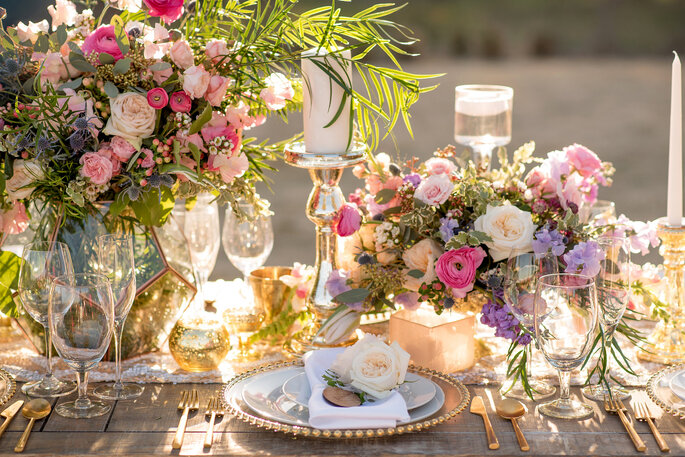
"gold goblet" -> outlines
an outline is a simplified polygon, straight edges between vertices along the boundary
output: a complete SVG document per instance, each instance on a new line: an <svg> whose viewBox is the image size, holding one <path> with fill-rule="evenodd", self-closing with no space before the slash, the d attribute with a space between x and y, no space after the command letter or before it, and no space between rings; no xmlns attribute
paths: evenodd
<svg viewBox="0 0 685 457"><path fill-rule="evenodd" d="M248 338L254 333L260 329L265 317L264 310L255 304L255 306L243 306L227 309L223 314L223 319L226 325L236 336L238 340L238 352L234 355L233 359L239 362L243 362L259 360L262 357L262 353L251 347Z"/></svg>
<svg viewBox="0 0 685 457"><path fill-rule="evenodd" d="M281 313L285 306L288 298L292 292L292 288L287 285L279 279L282 276L292 274L292 267L272 266L267 266L252 271L248 277L248 282L252 290L256 307L263 309L265 315L264 320L265 324L271 323L275 317Z"/></svg>

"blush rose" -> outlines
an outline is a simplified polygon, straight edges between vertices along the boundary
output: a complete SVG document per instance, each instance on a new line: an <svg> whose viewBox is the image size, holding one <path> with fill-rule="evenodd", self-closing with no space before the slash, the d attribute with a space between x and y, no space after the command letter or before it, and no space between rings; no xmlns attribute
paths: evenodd
<svg viewBox="0 0 685 457"><path fill-rule="evenodd" d="M113 170L112 163L107 157L94 152L87 152L78 160L82 167L79 171L81 175L90 179L95 184L100 185L104 185L111 179Z"/></svg>

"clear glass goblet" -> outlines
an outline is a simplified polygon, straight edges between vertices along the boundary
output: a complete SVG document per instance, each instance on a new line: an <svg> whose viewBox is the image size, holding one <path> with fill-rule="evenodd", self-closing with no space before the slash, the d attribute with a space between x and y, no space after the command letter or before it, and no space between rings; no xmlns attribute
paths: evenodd
<svg viewBox="0 0 685 457"><path fill-rule="evenodd" d="M508 259L504 271L504 301L507 308L518 320L522 326L534 335L534 297L538 278L543 275L558 273L558 267L557 258L550 254L539 259L532 253L526 253L520 254L512 253ZM529 344L527 348L526 369L528 383L532 390L534 399L538 400L550 397L556 392L556 388L548 383L535 378L531 368L534 344ZM513 382L504 384L500 391L503 396L525 400L529 398L521 382Z"/></svg>
<svg viewBox="0 0 685 457"><path fill-rule="evenodd" d="M132 235L108 234L97 237L98 264L100 273L104 275L109 279L114 299L113 300L115 359L116 378L114 383L99 386L93 391L94 395L102 399L111 400L123 400L136 398L142 394L144 388L138 384L122 383L121 376L122 333L127 316L135 299L136 291L136 277Z"/></svg>
<svg viewBox="0 0 685 457"><path fill-rule="evenodd" d="M455 141L472 149L474 162L478 168L489 170L491 163L492 153L495 148L506 145L511 141L513 89L505 86L487 85L460 85L455 88Z"/></svg>
<svg viewBox="0 0 685 457"><path fill-rule="evenodd" d="M219 210L214 196L210 194L199 194L192 209L184 212L183 225L184 233L188 241L192 264L197 282L199 303L203 303L205 286L210 275L215 266L220 246L220 233Z"/></svg>
<svg viewBox="0 0 685 457"><path fill-rule="evenodd" d="M549 364L558 370L560 385L560 398L538 405L538 411L542 414L559 419L582 419L590 417L594 414L592 406L570 399L570 382L571 372L582 365L588 356L599 331L597 323L600 310L597 304L596 289L593 279L582 275L562 273L542 276L538 280L534 302L534 325L536 337L542 352Z"/></svg>
<svg viewBox="0 0 685 457"><path fill-rule="evenodd" d="M78 398L74 401L58 404L54 411L61 416L73 418L90 418L103 415L111 410L111 405L103 402L90 400L87 395L88 372L100 362L110 344L114 328L113 297L109 279L104 275L79 273L72 276L61 276L54 279L49 296L49 324L55 347L66 364L78 373Z"/></svg>
<svg viewBox="0 0 685 457"><path fill-rule="evenodd" d="M76 384L72 382L64 382L53 376L52 367L52 348L51 335L48 325L48 306L51 283L55 277L65 275L74 275L73 265L69 250L66 244L59 242L40 242L28 243L23 247L21 264L18 285L18 292L23 308L30 316L44 327L44 332L47 361L47 372L39 381L27 383L22 386L22 391L27 395L35 397L55 397L70 394L76 390Z"/></svg>
<svg viewBox="0 0 685 457"><path fill-rule="evenodd" d="M630 298L631 289L630 276L630 251L626 237L603 236L596 240L603 252L605 258L600 263L600 271L594 279L596 284L599 308L600 308L599 321L607 351L606 370L606 377L610 376L610 369L612 357L612 347L615 331L624 313ZM606 384L599 383L582 388L583 395L591 400L601 401L609 397L619 400L630 398L630 392L606 378Z"/></svg>

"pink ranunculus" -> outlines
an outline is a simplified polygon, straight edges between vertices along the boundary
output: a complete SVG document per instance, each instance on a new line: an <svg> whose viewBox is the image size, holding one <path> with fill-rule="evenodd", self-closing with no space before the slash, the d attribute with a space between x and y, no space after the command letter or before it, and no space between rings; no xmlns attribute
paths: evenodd
<svg viewBox="0 0 685 457"><path fill-rule="evenodd" d="M148 7L149 8L148 13L150 16L159 17L166 23L170 23L176 21L181 15L183 11L184 0L143 0Z"/></svg>
<svg viewBox="0 0 685 457"><path fill-rule="evenodd" d="M479 247L474 248L465 246L456 250L450 250L443 254L438 260L435 267L436 274L440 280L448 287L452 288L452 292L456 298L464 298L473 288L477 269L480 265L486 256L485 251Z"/></svg>
<svg viewBox="0 0 685 457"><path fill-rule="evenodd" d="M267 77L265 80L266 87L260 91L260 98L262 98L266 104L267 108L271 110L278 110L284 108L286 104L285 101L293 98L294 94L294 90L290 81L283 74L276 72Z"/></svg>
<svg viewBox="0 0 685 457"><path fill-rule="evenodd" d="M217 64L223 61L229 53L229 49L227 44L224 40L220 40L214 39L207 43L206 48L206 53L209 58L216 64Z"/></svg>
<svg viewBox="0 0 685 457"><path fill-rule="evenodd" d="M114 157L121 162L126 163L136 151L135 147L129 142L125 139L118 136L114 136L110 143Z"/></svg>
<svg viewBox="0 0 685 457"><path fill-rule="evenodd" d="M226 97L229 86L231 82L231 79L217 75L211 77L205 96L205 99L213 106L220 106L223 101Z"/></svg>
<svg viewBox="0 0 685 457"><path fill-rule="evenodd" d="M564 149L571 165L584 177L589 177L594 175L602 169L602 162L594 152L583 146L578 144L574 144L565 148Z"/></svg>
<svg viewBox="0 0 685 457"><path fill-rule="evenodd" d="M336 216L335 223L335 230L338 235L344 237L352 235L358 231L361 225L361 215L356 205L351 203L345 203L339 210Z"/></svg>
<svg viewBox="0 0 685 457"><path fill-rule="evenodd" d="M196 99L204 97L210 82L211 76L201 64L197 66L192 66L183 72L183 90L192 98Z"/></svg>
<svg viewBox="0 0 685 457"><path fill-rule="evenodd" d="M424 203L434 206L440 206L448 199L454 188L454 186L448 175L444 174L437 175L432 175L422 181L419 185L415 192L415 197Z"/></svg>
<svg viewBox="0 0 685 457"><path fill-rule="evenodd" d="M105 157L94 152L88 152L81 157L79 161L82 166L80 170L81 175L90 179L94 184L101 185L108 183L112 176L113 169L111 161Z"/></svg>
<svg viewBox="0 0 685 457"><path fill-rule="evenodd" d="M153 80L156 84L160 85L164 83L172 74L174 69L170 68L166 68L168 69L158 71L154 71L152 72L153 76Z"/></svg>
<svg viewBox="0 0 685 457"><path fill-rule="evenodd" d="M433 157L425 162L427 171L429 175L445 174L449 175L457 168L455 164L450 160L445 158Z"/></svg>
<svg viewBox="0 0 685 457"><path fill-rule="evenodd" d="M86 56L92 53L100 54L101 53L108 53L117 61L124 57L116 41L115 31L113 25L105 25L99 27L86 37L82 46L82 50Z"/></svg>
<svg viewBox="0 0 685 457"><path fill-rule="evenodd" d="M145 156L142 161L140 165L142 167L147 169L153 167L155 164L153 153L150 149L146 148L142 148L141 151Z"/></svg>
<svg viewBox="0 0 685 457"><path fill-rule="evenodd" d="M173 62L178 66L184 70L189 68L194 65L194 58L192 50L188 42L184 40L179 40L174 43L171 47L170 52L170 56Z"/></svg>
<svg viewBox="0 0 685 457"><path fill-rule="evenodd" d="M192 100L186 92L182 91L177 91L172 94L170 98L169 104L173 112L184 112L186 113L190 111L192 106Z"/></svg>
<svg viewBox="0 0 685 457"><path fill-rule="evenodd" d="M19 201L17 201L12 203L11 209L3 213L0 213L0 231L6 235L13 235L22 233L28 228L29 222L24 203Z"/></svg>
<svg viewBox="0 0 685 457"><path fill-rule="evenodd" d="M230 157L224 154L210 155L208 163L211 171L219 171L222 180L226 183L232 183L235 178L242 176L249 167L249 161L246 155L242 152L237 155Z"/></svg>
<svg viewBox="0 0 685 457"><path fill-rule="evenodd" d="M147 100L149 105L153 108L159 110L164 108L167 104L169 100L168 93L162 88L158 87L148 91L147 96Z"/></svg>

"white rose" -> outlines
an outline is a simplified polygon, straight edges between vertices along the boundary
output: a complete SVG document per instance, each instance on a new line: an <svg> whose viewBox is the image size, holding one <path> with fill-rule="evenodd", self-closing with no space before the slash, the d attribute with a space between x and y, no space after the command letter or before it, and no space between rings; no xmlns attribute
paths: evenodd
<svg viewBox="0 0 685 457"><path fill-rule="evenodd" d="M495 207L488 205L485 214L476 219L474 226L475 230L483 232L490 236L493 241L484 243L489 247L490 255L495 262L506 258L513 254L516 255L532 251L533 235L537 227L532 220L531 213L521 210L507 202L503 205Z"/></svg>
<svg viewBox="0 0 685 457"><path fill-rule="evenodd" d="M390 395L392 390L404 382L410 357L408 353L401 348L398 343L394 342L389 346L373 335L367 335L337 357L330 369L339 375L342 382L367 393L378 399L383 399Z"/></svg>
<svg viewBox="0 0 685 457"><path fill-rule="evenodd" d="M111 115L103 131L106 135L119 136L127 140L139 150L143 139L152 136L155 127L156 115L156 110L149 105L145 96L135 93L128 93L119 94L116 98L110 99Z"/></svg>
<svg viewBox="0 0 685 457"><path fill-rule="evenodd" d="M28 198L36 186L30 186L30 184L44 177L44 173L40 166L35 162L22 160L15 160L13 167L13 174L12 178L6 181L6 189L10 200L16 200Z"/></svg>

